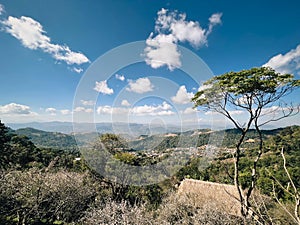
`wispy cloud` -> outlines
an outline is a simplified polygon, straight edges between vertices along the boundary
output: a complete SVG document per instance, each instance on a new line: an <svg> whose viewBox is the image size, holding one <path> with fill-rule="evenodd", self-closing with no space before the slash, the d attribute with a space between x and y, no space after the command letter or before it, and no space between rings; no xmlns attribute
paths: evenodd
<svg viewBox="0 0 300 225"><path fill-rule="evenodd" d="M192 98L195 95L191 92L192 93L187 92L187 90L185 86L186 85L182 85L178 90L175 96L171 97L171 99L174 103L181 104L185 104L190 103Z"/></svg>
<svg viewBox="0 0 300 225"><path fill-rule="evenodd" d="M145 62L153 68L158 68L166 65L170 70L181 67L180 53L177 48L177 44L180 42L185 42L196 48L198 48L204 45L207 45L207 39L208 35L213 31L213 27L221 23L222 13L215 13L209 18L209 22L208 29L202 28L198 22L186 20L186 14L175 11L170 11L166 9L161 9L157 14L157 18L155 24L155 32L151 33L146 41L147 46L144 51L145 55Z"/></svg>
<svg viewBox="0 0 300 225"><path fill-rule="evenodd" d="M70 115L71 113L71 111L67 109L62 109L64 110L60 110L61 114L64 115Z"/></svg>
<svg viewBox="0 0 300 225"><path fill-rule="evenodd" d="M1 3L0 5L0 14L1 16L4 12L5 14L5 9L3 5Z"/></svg>
<svg viewBox="0 0 300 225"><path fill-rule="evenodd" d="M113 89L108 87L107 82L106 80L102 81L96 81L94 89L96 91L103 94L110 95L114 93L114 90Z"/></svg>
<svg viewBox="0 0 300 225"><path fill-rule="evenodd" d="M95 103L95 101L91 100L80 100L81 104L85 106L93 106Z"/></svg>
<svg viewBox="0 0 300 225"><path fill-rule="evenodd" d="M282 73L299 73L300 65L300 45L299 45L294 49L293 49L288 52L284 54L279 54L275 56L274 56L265 64L262 66L268 66L276 70L277 72Z"/></svg>
<svg viewBox="0 0 300 225"><path fill-rule="evenodd" d="M44 52L50 54L54 59L59 61L63 61L69 65L75 64L79 65L90 62L88 58L84 54L80 52L71 51L70 47L64 44L63 45L52 43L51 38L45 34L46 32L41 24L37 21L30 17L25 16L21 16L20 18L10 16L1 22L3 26L3 30L11 35L20 41L24 47L34 50L40 49ZM81 68L74 68L74 72L81 72ZM4 9L2 5L0 8L0 12L3 12Z"/></svg>
<svg viewBox="0 0 300 225"><path fill-rule="evenodd" d="M72 71L77 72L75 73L79 73L83 72L83 69L82 68L78 68L74 67L73 69L72 67Z"/></svg>
<svg viewBox="0 0 300 225"><path fill-rule="evenodd" d="M129 86L129 87L125 89L128 91L138 93L140 94L152 91L154 87L149 78L143 77L145 78L140 78L135 81L130 80L128 84Z"/></svg>
<svg viewBox="0 0 300 225"><path fill-rule="evenodd" d="M93 111L93 109L91 108L80 107L76 107L74 110L74 112L79 112L92 113Z"/></svg>

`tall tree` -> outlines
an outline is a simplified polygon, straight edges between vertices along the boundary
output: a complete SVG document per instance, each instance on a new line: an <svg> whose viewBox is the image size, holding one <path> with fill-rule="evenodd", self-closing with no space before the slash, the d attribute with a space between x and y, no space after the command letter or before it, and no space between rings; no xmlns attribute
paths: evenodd
<svg viewBox="0 0 300 225"><path fill-rule="evenodd" d="M216 76L206 81L192 99L194 103L195 107L201 107L205 110L217 112L229 119L240 132L240 137L236 145L236 149L233 156L235 168L234 177L235 185L239 194L239 199L241 206L241 214L246 217L255 212L251 206L250 199L256 184L257 176L257 164L263 152L263 140L261 127L271 122L278 121L284 118L294 115L299 112L299 106L295 107L292 103L285 103L282 98L293 92L296 88L300 86L300 81L295 79L292 74L281 74L268 67L262 67L260 68L254 68L237 72L231 72ZM254 128L257 131L259 140L256 157L252 161L252 166L251 181L249 186L245 191L241 189L240 180L240 168L241 146L245 140L246 135L250 128ZM235 116L237 110L246 114L246 119L242 121Z"/></svg>

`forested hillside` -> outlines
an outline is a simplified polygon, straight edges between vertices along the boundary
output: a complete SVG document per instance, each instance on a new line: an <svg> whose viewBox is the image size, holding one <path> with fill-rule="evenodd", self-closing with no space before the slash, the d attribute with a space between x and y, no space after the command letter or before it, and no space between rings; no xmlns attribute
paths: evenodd
<svg viewBox="0 0 300 225"><path fill-rule="evenodd" d="M47 148L47 147L51 148L55 148L63 150L75 150L77 149L77 145L75 139L72 135L69 135L57 132L48 132L32 128L21 128L17 130L16 129L15 133L20 136L25 136L29 138L35 145L39 147L43 147Z"/></svg>
<svg viewBox="0 0 300 225"><path fill-rule="evenodd" d="M213 205L193 208L190 200L179 199L174 191L179 183L185 178L191 178L222 183L233 184L233 167L231 153L224 151L217 155L211 164L206 167L202 157L197 155L192 155L188 163L176 173L164 181L157 184L141 186L127 185L114 181L109 180L99 174L85 162L84 156L78 153L69 151L68 144L75 145L71 136L46 132L33 129L22 129L14 132L0 122L0 149L2 157L0 159L1 170L0 177L0 224L94 224L98 221L120 221L129 220L133 224L176 224L175 221L181 221L180 224L192 224L198 221L215 221L215 224L241 224L240 218L217 211ZM282 157L280 153L283 147L288 169L296 187L300 188L300 127L293 126L280 129L263 131L265 143L263 154L258 166L258 189L265 202L264 214L273 218L275 224L293 224L288 215L274 197L278 198L285 207L292 212L293 204L293 199L291 195L282 189L292 186L284 170ZM164 135L142 136L135 142L123 145L124 139L112 134L100 135L98 140L90 145L93 149L90 154L104 150L97 144L100 139L115 158L127 164L138 166L154 164L160 161L159 154L154 156L148 155L141 152L143 148L150 148L158 142L157 152L164 152L166 148L173 148L181 134L169 133ZM249 159L254 158L256 133L252 130L245 140L255 140L245 143L241 161L242 185L246 187L251 178L248 168ZM197 140L197 146L202 146L208 144L210 130L196 130L182 133L184 146L187 140ZM237 130L217 131L225 133L221 149L232 148L237 137ZM103 163L106 169L114 168L114 164ZM140 147L137 152L127 147L131 145ZM43 142L55 148L41 147ZM42 144L37 147L32 141ZM27 134L30 138L23 136ZM63 141L62 145L58 144Z"/></svg>

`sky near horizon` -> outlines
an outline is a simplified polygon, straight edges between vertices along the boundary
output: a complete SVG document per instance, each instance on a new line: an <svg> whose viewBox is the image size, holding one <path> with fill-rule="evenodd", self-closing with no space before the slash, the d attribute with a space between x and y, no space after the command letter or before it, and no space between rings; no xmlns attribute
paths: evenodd
<svg viewBox="0 0 300 225"><path fill-rule="evenodd" d="M77 121L88 121L105 122L113 121L162 124L191 123L207 124L212 118L212 114L194 111L189 100L207 78L224 73L268 65L279 72L295 74L295 78L300 79L300 4L299 0L289 1L217 1L181 0L173 1L127 0L107 1L85 1L69 0L65 1L15 0L0 1L0 115L0 119L6 123L13 123L39 121L71 121L75 113L80 115ZM130 53L123 55L123 46L130 42L142 60L120 66L110 74L106 74L100 65L113 50L120 56L130 59ZM187 56L200 58L203 71L194 77L189 73L191 65L185 63L191 59ZM299 115L280 122L276 126L300 124ZM299 89L285 100L299 103ZM111 67L124 59L116 57L105 63L105 67ZM236 117L243 117L242 113L236 111ZM214 117L215 123L223 120L218 117Z"/></svg>

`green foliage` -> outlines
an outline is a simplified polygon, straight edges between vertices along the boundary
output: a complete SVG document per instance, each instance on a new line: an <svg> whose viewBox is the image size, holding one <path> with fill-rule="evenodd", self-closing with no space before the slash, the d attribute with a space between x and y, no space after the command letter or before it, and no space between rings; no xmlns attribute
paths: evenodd
<svg viewBox="0 0 300 225"><path fill-rule="evenodd" d="M2 157L0 157L0 169L4 170L11 169L17 169L22 170L27 169L33 167L44 168L48 166L50 162L55 161L54 167L60 168L75 169L74 160L80 154L70 152L63 149L39 148L36 147L27 136L17 135L13 132L11 132L0 120L0 153Z"/></svg>
<svg viewBox="0 0 300 225"><path fill-rule="evenodd" d="M73 135L69 135L57 132L48 132L32 128L22 128L17 130L16 129L15 133L20 136L27 136L37 147L44 148L60 149L61 150L74 152L72 151L78 151L77 144Z"/></svg>
<svg viewBox="0 0 300 225"><path fill-rule="evenodd" d="M288 187L289 183L289 180L283 168L283 162L280 153L281 147L284 147L288 169L294 182L297 187L300 187L300 126L292 126L288 127L264 132L266 134L265 139L265 147L264 152L258 164L257 181L257 187L261 193L271 197L273 196L273 190L272 186L274 182L278 197L285 202L289 202L291 200L290 195L285 192L278 186L277 181L281 183L284 187ZM194 159L187 165L179 171L177 175L179 180L181 180L185 177L204 180L221 183L233 184L234 166L231 157L227 158L221 158L214 160L214 162L206 168L201 170L199 166L201 163L201 158ZM242 187L247 188L251 180L251 162L255 157L254 150L248 146L240 160L240 180ZM235 139L233 133L229 134L230 139Z"/></svg>
<svg viewBox="0 0 300 225"><path fill-rule="evenodd" d="M205 88L197 92L193 98L195 106L202 106L209 107L221 101L224 101L224 96L229 95L230 102L233 103L241 97L245 97L245 105L256 105L261 104L265 105L275 101L291 91L295 87L299 86L300 84L299 80L294 80L294 76L290 74L281 74L268 67L261 67L259 68L254 68L237 72L231 72L211 78L203 84ZM238 103L234 105L239 105Z"/></svg>

